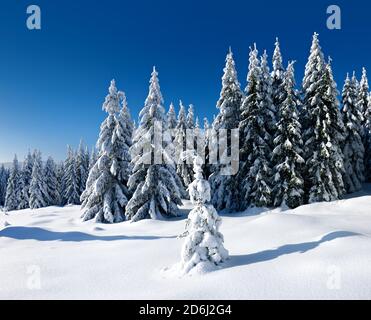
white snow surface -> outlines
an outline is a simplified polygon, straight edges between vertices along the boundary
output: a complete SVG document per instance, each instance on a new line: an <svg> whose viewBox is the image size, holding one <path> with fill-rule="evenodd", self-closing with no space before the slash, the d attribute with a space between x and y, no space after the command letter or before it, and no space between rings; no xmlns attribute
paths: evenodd
<svg viewBox="0 0 371 320"><path fill-rule="evenodd" d="M207 273L178 276L171 271L179 260L184 239L176 239L184 230L185 220L145 220L134 223L126 222L108 225L80 221L81 212L79 206L56 207L0 213L0 299L371 299L371 185L365 185L365 191L354 194L346 199L329 203L316 203L285 211L278 209L267 211L250 209L243 213L222 216L221 230L225 238L225 247L231 255L229 260ZM35 278L40 274L40 287L31 286ZM186 201L182 212L187 213L192 205Z"/></svg>

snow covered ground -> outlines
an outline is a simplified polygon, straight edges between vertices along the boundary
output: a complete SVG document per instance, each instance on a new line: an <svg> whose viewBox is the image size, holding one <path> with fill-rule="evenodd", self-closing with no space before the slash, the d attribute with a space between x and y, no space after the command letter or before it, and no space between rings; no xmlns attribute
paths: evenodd
<svg viewBox="0 0 371 320"><path fill-rule="evenodd" d="M65 299L257 299L371 299L371 185L367 185L365 191L357 194L348 199L329 203L318 203L283 212L278 209L262 213L250 211L232 216L223 216L222 231L225 237L225 246L230 252L230 260L219 269L208 274L188 276L180 278L163 271L165 267L171 267L180 260L181 245L184 240L175 238L184 231L185 220L128 222L112 225L96 224L92 222L81 223L79 206L61 208L51 207L32 211L28 210L0 214L0 298L5 299ZM184 214L189 210L189 205L184 207Z"/></svg>

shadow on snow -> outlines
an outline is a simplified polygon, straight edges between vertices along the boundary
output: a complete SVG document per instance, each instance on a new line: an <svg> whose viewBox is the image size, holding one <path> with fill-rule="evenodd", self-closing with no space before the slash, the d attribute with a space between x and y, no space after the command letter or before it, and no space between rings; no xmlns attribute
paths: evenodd
<svg viewBox="0 0 371 320"><path fill-rule="evenodd" d="M81 232L76 232L72 231L68 232L58 232L35 227L12 226L14 227L8 227L0 231L0 237L6 237L19 240L27 240L50 241L65 241L70 242L93 241L103 241L126 240L148 240L165 239L176 238L176 236L127 236L123 235L105 236L98 236L85 233Z"/></svg>
<svg viewBox="0 0 371 320"><path fill-rule="evenodd" d="M337 232L332 232L322 237L320 240L316 241L301 243L284 245L280 247L255 253L243 255L232 255L228 261L221 267L229 268L257 263L272 260L284 255L288 254L297 253L305 253L310 250L314 249L323 243L331 241L336 239L360 235L362 235L357 233L346 231L335 231Z"/></svg>

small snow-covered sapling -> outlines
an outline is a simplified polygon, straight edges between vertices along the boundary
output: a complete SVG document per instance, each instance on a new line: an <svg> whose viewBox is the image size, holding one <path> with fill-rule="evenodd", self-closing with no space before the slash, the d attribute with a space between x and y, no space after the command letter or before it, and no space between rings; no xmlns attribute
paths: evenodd
<svg viewBox="0 0 371 320"><path fill-rule="evenodd" d="M223 245L223 236L219 231L221 220L212 204L210 202L211 196L209 183L203 177L202 166L203 162L201 158L197 156L194 160L193 168L195 175L195 180L189 186L189 193L191 202L196 206L190 212L188 217L187 224L186 239L182 249L181 262L181 268L184 273L190 272L194 267L198 266L202 269L208 269L208 267L217 265L228 258L228 252Z"/></svg>

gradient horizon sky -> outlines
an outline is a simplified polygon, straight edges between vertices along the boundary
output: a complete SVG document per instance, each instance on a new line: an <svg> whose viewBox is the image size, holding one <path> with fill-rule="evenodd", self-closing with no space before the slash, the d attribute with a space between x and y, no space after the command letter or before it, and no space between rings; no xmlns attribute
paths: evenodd
<svg viewBox="0 0 371 320"><path fill-rule="evenodd" d="M371 43L370 4L358 0L350 1L234 1L201 0L177 1L113 1L5 0L0 3L0 162L10 162L16 153L21 161L29 149L39 148L45 158L50 155L59 160L64 159L67 143L76 148L81 137L90 148L94 145L99 133L99 127L106 115L101 109L111 79L115 77L118 88L126 93L132 116L136 119L148 92L148 83L153 64L157 68L166 109L172 100L178 108L179 98L187 105L192 102L200 119L206 116L211 120L217 110L215 106L219 96L222 72L228 47L232 46L242 89L246 86L249 46L256 42L260 53L266 48L271 60L275 37L279 37L285 66L289 59L296 60L296 81L300 86L313 32L318 32L325 55L332 57L334 76L341 90L346 73L355 70L359 78L363 65L371 71L370 53ZM32 4L40 5L42 15L42 30L31 31L26 28L26 7ZM326 8L332 4L339 5L342 10L342 30L328 30L326 26Z"/></svg>

